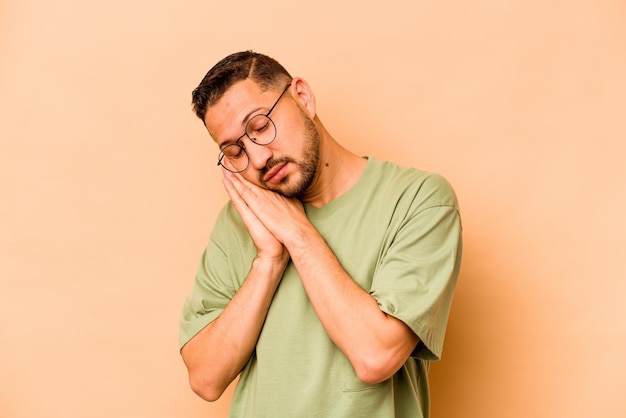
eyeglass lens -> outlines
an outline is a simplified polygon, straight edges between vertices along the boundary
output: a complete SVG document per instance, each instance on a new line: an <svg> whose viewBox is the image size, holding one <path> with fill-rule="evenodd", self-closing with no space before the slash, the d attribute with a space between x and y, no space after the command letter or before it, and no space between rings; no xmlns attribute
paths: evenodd
<svg viewBox="0 0 626 418"><path fill-rule="evenodd" d="M268 145L276 138L276 128L273 122L268 116L262 115L256 115L247 122L246 129L246 134L256 145ZM221 164L228 170L234 172L239 172L243 171L248 167L249 159L243 144L236 143L226 146L222 151L222 155Z"/></svg>

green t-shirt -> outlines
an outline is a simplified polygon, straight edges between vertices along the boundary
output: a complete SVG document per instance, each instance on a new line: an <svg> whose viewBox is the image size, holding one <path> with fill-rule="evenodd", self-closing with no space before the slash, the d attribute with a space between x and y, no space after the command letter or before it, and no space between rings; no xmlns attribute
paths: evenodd
<svg viewBox="0 0 626 418"><path fill-rule="evenodd" d="M381 310L405 322L420 337L420 342L403 367L389 380L373 385L361 382L348 360L328 336L315 313L293 264L289 263L274 297L255 351L241 373L231 406L230 417L304 418L308 417L331 418L364 417L377 418L429 416L428 373L429 360L439 360L461 257L461 222L454 191L441 176L369 158L365 171L351 190L321 208L304 205L308 218L324 238L347 273L378 302ZM247 276L257 251L231 202L220 213L208 246L203 255L193 290L183 308L180 331L180 347L220 314Z"/></svg>

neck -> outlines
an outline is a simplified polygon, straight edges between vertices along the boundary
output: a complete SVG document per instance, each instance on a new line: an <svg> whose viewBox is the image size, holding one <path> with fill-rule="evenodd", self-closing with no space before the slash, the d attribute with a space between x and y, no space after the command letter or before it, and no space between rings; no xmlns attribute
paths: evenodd
<svg viewBox="0 0 626 418"><path fill-rule="evenodd" d="M302 201L316 207L321 207L347 192L359 179L367 163L366 159L360 157L343 147L336 141L321 126L320 133L322 136L322 140L320 144L320 156L316 175L311 186L301 198Z"/></svg>

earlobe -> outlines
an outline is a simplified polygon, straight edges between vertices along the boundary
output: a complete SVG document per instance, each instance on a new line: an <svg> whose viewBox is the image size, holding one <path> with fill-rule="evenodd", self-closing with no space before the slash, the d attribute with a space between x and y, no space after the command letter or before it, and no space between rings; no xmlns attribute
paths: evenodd
<svg viewBox="0 0 626 418"><path fill-rule="evenodd" d="M307 112L312 119L316 116L316 108L315 97L311 88L307 82L303 79L299 77L295 77L292 82L295 93L294 98Z"/></svg>

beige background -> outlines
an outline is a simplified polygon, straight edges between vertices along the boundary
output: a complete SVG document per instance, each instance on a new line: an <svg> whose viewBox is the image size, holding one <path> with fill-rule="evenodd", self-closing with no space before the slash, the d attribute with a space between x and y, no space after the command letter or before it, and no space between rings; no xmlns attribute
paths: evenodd
<svg viewBox="0 0 626 418"><path fill-rule="evenodd" d="M224 197L215 161L217 150L190 111L190 93L211 65L230 52L250 48L270 54L311 83L317 95L320 116L332 133L354 151L442 173L453 183L461 200L465 230L465 257L442 361L432 368L433 418L570 417L620 417L625 411L626 366L625 238L626 5L622 0L392 1L378 2L322 0L300 3L279 0L220 2L185 0L175 2L80 0L2 0L0 14L0 416L9 418L74 417L225 417L231 391L215 404L205 403L190 392L177 349L177 323L182 300L191 288L197 262Z"/></svg>

